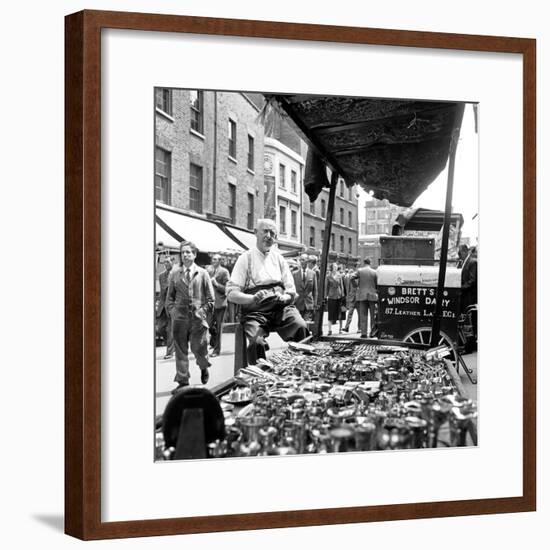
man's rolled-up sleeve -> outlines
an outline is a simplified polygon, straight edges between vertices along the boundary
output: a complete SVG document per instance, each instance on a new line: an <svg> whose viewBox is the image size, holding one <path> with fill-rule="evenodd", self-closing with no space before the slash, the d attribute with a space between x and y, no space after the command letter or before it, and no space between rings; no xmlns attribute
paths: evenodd
<svg viewBox="0 0 550 550"><path fill-rule="evenodd" d="M296 295L297 293L293 277L288 264L286 260L282 259L281 265L282 273L282 281L284 285L286 293Z"/></svg>
<svg viewBox="0 0 550 550"><path fill-rule="evenodd" d="M247 277L247 273L248 263L244 252L237 260L235 264L230 277L226 285L226 296L229 297L232 291L241 291L245 290L245 288Z"/></svg>

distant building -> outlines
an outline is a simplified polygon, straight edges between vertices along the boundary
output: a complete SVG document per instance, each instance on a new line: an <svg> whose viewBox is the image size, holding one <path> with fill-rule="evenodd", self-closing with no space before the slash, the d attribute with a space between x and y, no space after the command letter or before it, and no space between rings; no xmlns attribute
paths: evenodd
<svg viewBox="0 0 550 550"><path fill-rule="evenodd" d="M362 210L363 219L359 223L359 254L362 260L366 258L370 258L372 267L377 267L380 262L380 246L379 237L392 234L392 227L397 217L405 208L392 204L386 199L381 200L369 197L364 202Z"/></svg>
<svg viewBox="0 0 550 550"><path fill-rule="evenodd" d="M266 135L265 147L266 163L264 167L265 179L265 208L266 216L277 220L280 228L280 246L284 249L290 250L294 249L297 254L302 251L319 256L322 248L329 192L323 189L315 203L311 203L303 190L303 182L308 146L285 117L270 117ZM358 206L355 186L348 188L341 179L337 189L333 221L329 260L354 265L358 254ZM248 94L259 108L263 108L265 102L261 94ZM294 192L293 169L297 175L298 197ZM281 164L285 167L283 184ZM283 162L274 159L274 155L279 155ZM298 221L294 231L293 218ZM299 242L301 246L295 246Z"/></svg>
<svg viewBox="0 0 550 550"><path fill-rule="evenodd" d="M326 237L330 238L329 249L329 261L337 261L349 265L355 264L358 256L358 205L355 185L348 188L341 178L337 185L331 235ZM304 219L303 223L304 239L308 254L315 254L319 257L325 238L325 224L329 199L329 189L323 189L315 201L311 201L304 191L303 196L303 205Z"/></svg>
<svg viewBox="0 0 550 550"><path fill-rule="evenodd" d="M364 217L360 225L360 236L369 235L391 235L392 231L392 227L398 215L402 212L406 210L406 208L392 204L386 199L381 200L372 198L365 203L364 210Z"/></svg>
<svg viewBox="0 0 550 550"><path fill-rule="evenodd" d="M305 162L303 157L276 139L266 137L264 143L264 187L265 191L264 202L265 216L276 220L279 231L278 245L281 250L294 251L298 253L302 251L302 199L303 177Z"/></svg>
<svg viewBox="0 0 550 550"><path fill-rule="evenodd" d="M263 172L264 150L264 128L257 120L259 109L244 93L156 88L155 140L155 200L195 215L219 219L229 224L243 228L254 229L255 221L264 213L264 177Z"/></svg>

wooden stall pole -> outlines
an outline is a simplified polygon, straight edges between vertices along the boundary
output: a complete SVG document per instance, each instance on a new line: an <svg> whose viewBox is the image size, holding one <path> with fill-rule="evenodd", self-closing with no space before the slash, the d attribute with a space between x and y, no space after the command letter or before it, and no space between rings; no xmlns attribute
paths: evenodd
<svg viewBox="0 0 550 550"><path fill-rule="evenodd" d="M331 176L329 198L327 213L325 224L325 231L322 249L319 282L317 297L317 308L315 317L314 332L316 339L322 335L323 307L325 295L325 284L328 261L329 248L330 244L333 215L338 177L337 172L333 171Z"/></svg>
<svg viewBox="0 0 550 550"><path fill-rule="evenodd" d="M450 229L453 190L456 152L458 143L464 110L464 103L458 105L455 117L455 122L451 139L449 158L448 176L446 194L445 213L442 236L438 282L432 326L431 339L430 345L434 347L439 344L442 309L442 303L447 264L448 248L448 241Z"/></svg>

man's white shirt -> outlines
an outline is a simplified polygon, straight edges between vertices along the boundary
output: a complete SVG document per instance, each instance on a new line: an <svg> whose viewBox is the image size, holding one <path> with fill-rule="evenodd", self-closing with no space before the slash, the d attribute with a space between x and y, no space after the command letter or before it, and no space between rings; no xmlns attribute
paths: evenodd
<svg viewBox="0 0 550 550"><path fill-rule="evenodd" d="M266 255L256 247L253 248L244 252L237 260L228 283L226 292L228 296L233 290L243 291L258 286L282 282L286 292L290 294L296 294L296 291L293 278L288 264L276 248L272 248Z"/></svg>

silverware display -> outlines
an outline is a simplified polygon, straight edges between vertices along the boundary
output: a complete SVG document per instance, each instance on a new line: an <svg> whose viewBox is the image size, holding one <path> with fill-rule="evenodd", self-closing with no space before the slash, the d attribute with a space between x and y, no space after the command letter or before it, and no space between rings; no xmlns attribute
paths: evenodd
<svg viewBox="0 0 550 550"><path fill-rule="evenodd" d="M477 419L476 404L460 395L441 358L412 349L345 342L319 342L303 348L288 349L271 355L269 360L254 368L243 369L238 377L240 394L230 393L232 399L226 401L251 400L246 407L225 407L226 437L209 445L209 456L213 458L248 456L264 456L429 448L440 446L463 446L467 444L469 431ZM171 452L158 445L156 456L161 460Z"/></svg>

